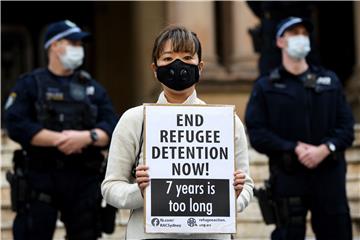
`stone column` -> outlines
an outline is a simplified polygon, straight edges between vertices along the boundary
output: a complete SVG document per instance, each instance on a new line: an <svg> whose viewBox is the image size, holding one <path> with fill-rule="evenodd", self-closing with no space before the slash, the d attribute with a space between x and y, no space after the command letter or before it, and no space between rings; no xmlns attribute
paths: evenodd
<svg viewBox="0 0 360 240"><path fill-rule="evenodd" d="M167 7L166 24L173 24L182 25L197 33L198 36L202 44L202 58L205 63L205 70L203 74L203 79L216 78L220 75L224 75L224 71L218 64L218 58L216 52L216 42L215 25L214 6L214 2L203 1L195 2L177 1L172 2L167 2Z"/></svg>
<svg viewBox="0 0 360 240"><path fill-rule="evenodd" d="M347 99L350 104L352 108L355 119L357 123L360 123L360 2L356 1L354 3L353 1L354 11L354 25L355 47L355 65L354 72L352 76L349 80L346 87Z"/></svg>
<svg viewBox="0 0 360 240"><path fill-rule="evenodd" d="M258 24L259 20L252 13L250 9L245 2L237 1L232 3L233 5L231 13L233 17L233 31L233 49L231 59L231 73L241 79L255 79L258 75L257 63L259 55L254 52L253 47L252 41L248 32L248 29Z"/></svg>
<svg viewBox="0 0 360 240"><path fill-rule="evenodd" d="M134 58L132 65L137 67L132 69L133 70L135 86L136 104L141 104L145 102L153 102L157 100L158 94L161 90L161 86L154 76L151 66L152 59L151 57L154 40L163 27L165 21L164 10L165 10L164 3L160 2L133 2L132 17L133 29L135 29L133 41L133 52Z"/></svg>

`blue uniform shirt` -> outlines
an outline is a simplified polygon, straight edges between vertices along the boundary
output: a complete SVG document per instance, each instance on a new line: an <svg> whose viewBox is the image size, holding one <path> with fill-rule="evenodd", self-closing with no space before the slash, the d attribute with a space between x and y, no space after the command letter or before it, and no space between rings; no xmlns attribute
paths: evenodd
<svg viewBox="0 0 360 240"><path fill-rule="evenodd" d="M275 70L268 76L262 77L256 81L246 110L246 124L249 135L251 145L259 152L267 154L271 157L286 152L293 152L299 140L300 141L314 145L318 145L331 141L336 147L337 151L343 151L352 144L354 137L354 120L349 106L346 102L345 97L343 93L341 84L335 73L315 66L312 66L303 74L296 76L289 73L282 67Z"/></svg>
<svg viewBox="0 0 360 240"><path fill-rule="evenodd" d="M8 101L5 107L5 115L6 125L10 138L24 146L29 146L32 138L44 127L37 119L35 104L38 99L38 86L35 77L35 75L40 73L58 82L66 89L73 80L73 76L63 77L57 76L53 74L47 69L38 69L24 75L19 78L9 97ZM115 113L111 102L104 88L96 81L89 76L88 82L86 84L86 95L91 103L97 106L98 114L94 128L99 128L105 131L110 138L118 118ZM55 97L61 97L63 93L59 93L49 87L46 94L51 94Z"/></svg>

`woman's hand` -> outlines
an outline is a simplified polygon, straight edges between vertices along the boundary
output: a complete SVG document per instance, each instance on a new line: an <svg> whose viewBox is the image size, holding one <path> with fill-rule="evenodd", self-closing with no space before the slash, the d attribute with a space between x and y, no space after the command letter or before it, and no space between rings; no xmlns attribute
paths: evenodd
<svg viewBox="0 0 360 240"><path fill-rule="evenodd" d="M136 181L141 191L142 195L143 195L145 189L149 184L149 180L148 170L148 166L144 165L138 165L136 168Z"/></svg>
<svg viewBox="0 0 360 240"><path fill-rule="evenodd" d="M235 191L236 191L236 196L237 198L240 194L242 192L245 181L246 176L245 175L241 170L238 170L234 172L234 183L233 183Z"/></svg>

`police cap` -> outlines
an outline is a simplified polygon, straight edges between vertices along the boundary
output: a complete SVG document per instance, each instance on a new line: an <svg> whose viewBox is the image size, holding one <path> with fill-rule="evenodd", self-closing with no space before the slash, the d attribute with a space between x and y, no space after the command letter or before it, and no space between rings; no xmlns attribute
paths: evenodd
<svg viewBox="0 0 360 240"><path fill-rule="evenodd" d="M45 36L44 44L44 48L46 49L55 41L65 38L65 39L74 40L82 40L90 36L90 33L82 31L76 24L68 20L62 20L64 21L60 21L49 24Z"/></svg>
<svg viewBox="0 0 360 240"><path fill-rule="evenodd" d="M309 20L297 17L290 17L283 20L278 24L276 34L276 38L281 37L284 33L286 31L291 28L295 26L301 25L305 27L309 33L311 33L313 29L313 25Z"/></svg>

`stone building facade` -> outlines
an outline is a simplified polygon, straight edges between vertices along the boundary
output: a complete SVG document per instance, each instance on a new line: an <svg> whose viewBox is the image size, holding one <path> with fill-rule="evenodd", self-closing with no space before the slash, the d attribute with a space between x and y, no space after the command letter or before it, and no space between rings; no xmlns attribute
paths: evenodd
<svg viewBox="0 0 360 240"><path fill-rule="evenodd" d="M1 29L2 35L1 74L2 108L11 87L15 84L17 76L36 67L46 66L46 58L43 51L42 39L47 23L63 19L70 19L93 34L93 40L86 45L86 59L84 67L108 90L116 109L120 114L129 108L143 103L156 101L161 86L153 75L151 68L151 54L153 41L162 28L170 24L182 24L197 33L203 45L203 59L206 65L200 83L197 88L199 97L209 103L226 104L235 104L239 117L243 119L244 111L254 81L258 75L257 62L259 57L254 51L248 29L259 23L259 19L252 13L245 1L215 1L116 2L94 1L82 2L13 2L7 1L1 3L2 18ZM346 94L358 124L360 120L360 2L327 2L317 5L314 12L316 39L324 63L331 69L341 67ZM357 127L357 141L349 151L348 186L352 210L354 236L360 237L360 200L359 181L360 157L359 127ZM263 225L256 203L252 205L244 215L240 215L239 226L240 231L236 237L243 239L266 239L273 226ZM11 221L14 215L10 211L8 185L3 180L1 184L2 200L2 225L3 239L11 239ZM251 170L257 185L267 177L267 162L265 158L251 150ZM3 136L2 151L2 176L4 171L11 168L11 156L13 148L6 147L6 136ZM123 236L127 213L119 216L117 236ZM58 229L62 234L61 225ZM256 234L262 232L261 236Z"/></svg>

